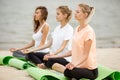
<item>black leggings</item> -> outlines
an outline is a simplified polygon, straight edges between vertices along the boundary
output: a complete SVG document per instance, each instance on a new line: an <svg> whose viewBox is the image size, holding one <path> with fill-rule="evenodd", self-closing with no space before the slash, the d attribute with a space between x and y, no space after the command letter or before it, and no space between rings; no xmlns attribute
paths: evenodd
<svg viewBox="0 0 120 80"><path fill-rule="evenodd" d="M46 63L48 61L43 60L44 56L49 53L36 52L30 52L32 53L28 53L26 56L28 57L29 61L30 61L36 64Z"/></svg>
<svg viewBox="0 0 120 80"><path fill-rule="evenodd" d="M28 57L25 55L27 54L25 54L19 50L15 51L14 51L12 55L15 57L19 59L28 60Z"/></svg>
<svg viewBox="0 0 120 80"><path fill-rule="evenodd" d="M97 78L98 73L98 69L97 68L92 70L86 69L88 68L78 68L74 67L76 68L71 69L73 70L65 69L64 74L66 77L72 78L76 78L78 80L82 78L86 78L91 80L95 80L93 79ZM68 64L69 63L66 59L62 58L50 58L49 60L48 58L47 67L51 68L54 63L58 63L64 66Z"/></svg>

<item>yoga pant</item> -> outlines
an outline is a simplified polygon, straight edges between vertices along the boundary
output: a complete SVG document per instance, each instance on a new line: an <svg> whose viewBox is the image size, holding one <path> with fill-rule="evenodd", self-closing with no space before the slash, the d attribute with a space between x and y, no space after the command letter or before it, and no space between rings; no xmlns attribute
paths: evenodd
<svg viewBox="0 0 120 80"><path fill-rule="evenodd" d="M48 61L43 60L44 56L50 52L46 53L40 52L30 52L32 53L28 53L27 56L29 60L30 61L36 64L46 63Z"/></svg>
<svg viewBox="0 0 120 80"><path fill-rule="evenodd" d="M73 70L65 69L64 74L66 77L72 78L76 78L78 80L82 78L86 78L92 80L96 79L98 75L98 69L97 68L92 70L90 70L86 68L78 68L74 67L76 68L71 69Z"/></svg>
<svg viewBox="0 0 120 80"><path fill-rule="evenodd" d="M64 65L64 66L69 63L66 59L62 58L49 58L47 64L45 65L49 68L53 68L52 67L54 63L58 63Z"/></svg>
<svg viewBox="0 0 120 80"><path fill-rule="evenodd" d="M25 54L19 50L15 51L14 51L12 55L17 58L25 60L27 59L28 61L28 57L25 55L27 54Z"/></svg>
<svg viewBox="0 0 120 80"><path fill-rule="evenodd" d="M97 68L92 70L90 70L86 68L80 68L74 67L76 68L71 69L73 70L65 69L64 74L65 76L70 78L74 78L78 80L82 78L86 78L91 80L95 80L93 79L97 78L98 74L98 69ZM69 63L66 59L62 58L50 58L49 60L48 58L47 67L52 68L53 64L58 63L64 66L65 66Z"/></svg>

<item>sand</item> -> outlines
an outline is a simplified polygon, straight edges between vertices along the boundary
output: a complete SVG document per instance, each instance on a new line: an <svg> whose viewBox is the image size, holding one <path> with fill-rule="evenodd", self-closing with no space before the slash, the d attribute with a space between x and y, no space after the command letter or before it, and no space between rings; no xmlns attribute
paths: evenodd
<svg viewBox="0 0 120 80"><path fill-rule="evenodd" d="M101 64L115 70L119 70L120 72L120 61L119 63L120 59L120 48L101 48L97 49L97 56L98 64ZM0 65L0 80L35 80L33 78L28 75L28 73L24 70L19 70L13 67L5 66ZM4 50L0 50L0 56L10 55L12 54L8 51Z"/></svg>

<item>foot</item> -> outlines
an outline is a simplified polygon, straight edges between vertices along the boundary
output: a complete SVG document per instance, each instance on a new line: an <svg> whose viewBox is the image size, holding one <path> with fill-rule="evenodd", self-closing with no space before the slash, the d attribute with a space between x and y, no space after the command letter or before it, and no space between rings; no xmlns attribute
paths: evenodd
<svg viewBox="0 0 120 80"><path fill-rule="evenodd" d="M42 63L41 64L37 64L38 67L44 69L47 67Z"/></svg>

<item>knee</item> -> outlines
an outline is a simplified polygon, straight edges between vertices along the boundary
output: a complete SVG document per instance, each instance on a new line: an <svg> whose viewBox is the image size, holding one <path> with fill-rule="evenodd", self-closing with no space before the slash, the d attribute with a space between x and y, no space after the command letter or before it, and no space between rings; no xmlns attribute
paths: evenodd
<svg viewBox="0 0 120 80"><path fill-rule="evenodd" d="M52 68L53 64L55 63L55 59L53 58L49 58L46 64L46 65L48 68Z"/></svg>
<svg viewBox="0 0 120 80"><path fill-rule="evenodd" d="M12 55L15 56L18 54L22 54L21 53L18 49L17 51L14 51Z"/></svg>
<svg viewBox="0 0 120 80"><path fill-rule="evenodd" d="M26 54L25 58L27 59L25 60L30 60L32 58L33 54L34 53L28 53L30 54Z"/></svg>
<svg viewBox="0 0 120 80"><path fill-rule="evenodd" d="M65 69L64 74L64 76L71 78L72 78L71 74L69 69Z"/></svg>

